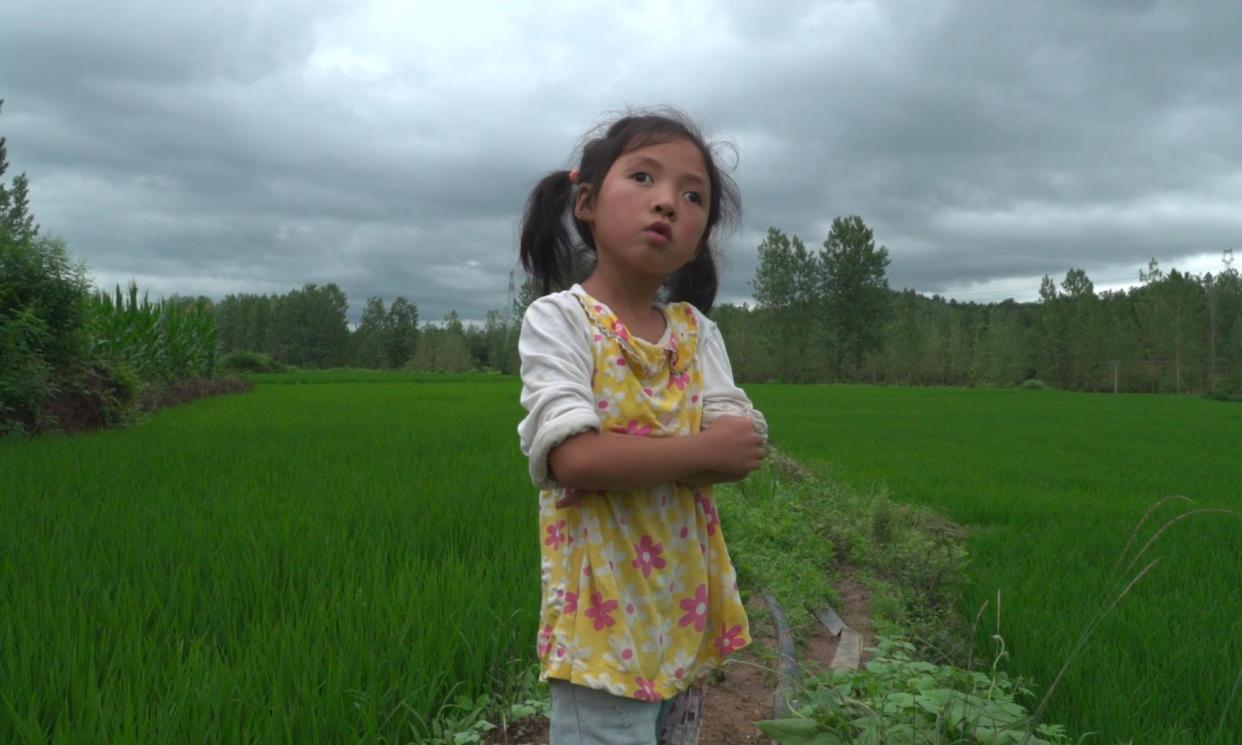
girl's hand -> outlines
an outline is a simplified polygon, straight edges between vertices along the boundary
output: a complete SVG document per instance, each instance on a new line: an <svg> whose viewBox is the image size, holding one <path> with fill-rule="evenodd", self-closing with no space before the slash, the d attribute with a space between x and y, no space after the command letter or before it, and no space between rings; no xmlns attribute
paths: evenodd
<svg viewBox="0 0 1242 745"><path fill-rule="evenodd" d="M708 464L707 470L743 477L759 468L767 454L763 438L755 429L751 418L740 416L722 416L714 421L709 428L702 430L701 435Z"/></svg>

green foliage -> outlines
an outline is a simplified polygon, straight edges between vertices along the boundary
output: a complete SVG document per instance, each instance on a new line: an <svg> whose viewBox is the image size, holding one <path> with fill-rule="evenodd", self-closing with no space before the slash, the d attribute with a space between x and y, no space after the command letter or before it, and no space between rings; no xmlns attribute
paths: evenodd
<svg viewBox="0 0 1242 745"><path fill-rule="evenodd" d="M265 353L282 363L322 369L347 365L351 358L351 337L346 318L349 303L343 291L334 282L322 286L309 283L284 295L263 296L255 295L229 295L213 306L212 313L219 333L220 351L226 354L236 351L253 351Z"/></svg>
<svg viewBox="0 0 1242 745"><path fill-rule="evenodd" d="M131 280L126 297L117 285L114 297L105 292L96 293L89 305L91 319L92 355L113 363L123 363L133 370L144 382L162 384L192 378L211 378L217 373L218 334L211 316L210 302L205 299L196 300L173 297L152 303L146 292L139 303L137 284Z"/></svg>
<svg viewBox="0 0 1242 745"><path fill-rule="evenodd" d="M63 241L38 235L38 228L29 209L28 178L22 173L13 179L11 188L0 181L0 435L14 435L54 430L60 423L52 408L57 398L82 386L84 377L90 374L85 295L90 287L84 266L71 262ZM0 178L8 169L4 139L0 137Z"/></svg>
<svg viewBox="0 0 1242 745"><path fill-rule="evenodd" d="M251 373L276 373L289 371L289 367L274 360L268 355L262 353L249 351L236 351L224 356L220 364L221 368L228 371Z"/></svg>
<svg viewBox="0 0 1242 745"><path fill-rule="evenodd" d="M775 453L761 469L740 483L717 485L716 494L721 519L741 585L750 588L762 588L774 594L784 609L791 625L805 631L815 621L814 612L826 604L839 603L839 597L830 585L836 570L836 548L824 534L827 512L800 475L783 468L784 464Z"/></svg>
<svg viewBox="0 0 1242 745"><path fill-rule="evenodd" d="M876 248L872 231L857 215L834 218L820 255L826 321L831 329L838 373L850 373L860 367L865 353L878 349L882 341L882 326L888 310L889 297L886 270L890 262L887 249L883 246Z"/></svg>
<svg viewBox="0 0 1242 745"><path fill-rule="evenodd" d="M1143 284L1127 291L1098 293L1084 270L1071 267L1060 284L1047 275L1041 279L1038 303L1001 302L983 305L886 290L887 249L875 246L871 231L858 217L837 218L819 256L809 254L799 240L771 227L758 248L759 262L753 283L758 306L720 306L714 316L727 342L737 381L837 382L856 381L910 385L1013 386L1035 376L1068 391L1197 393L1213 389L1227 394L1242 391L1242 281L1227 251L1222 272L1195 277L1175 270L1164 272L1154 258L1140 275Z"/></svg>
<svg viewBox="0 0 1242 745"><path fill-rule="evenodd" d="M807 469L774 450L762 468L742 482L717 486L720 515L741 580L747 587L761 587L776 595L794 628L806 631L815 621L814 613L826 604L839 604L840 599L830 585L843 565L858 573L873 591L872 620L883 626L902 629L919 641L921 648L964 660L968 652L957 614L964 578L965 555L960 531L930 510L894 502L881 492L851 490L820 475L821 466Z"/></svg>
<svg viewBox="0 0 1242 745"><path fill-rule="evenodd" d="M758 248L759 262L752 285L762 320L765 353L774 363L770 374L779 380L805 382L852 375L861 363L864 353L879 348L882 326L890 302L885 271L889 261L886 247L876 248L871 229L857 216L836 218L819 254L809 252L799 237L790 238L776 228L770 228Z"/></svg>
<svg viewBox="0 0 1242 745"><path fill-rule="evenodd" d="M359 326L352 335L353 351L352 358L355 364L364 368L377 370L388 366L388 357L385 342L385 338L388 332L388 314L382 297L370 297L363 312Z"/></svg>
<svg viewBox="0 0 1242 745"><path fill-rule="evenodd" d="M776 379L794 382L810 381L821 373L814 361L823 357L824 343L824 330L821 266L817 257L807 250L801 239L795 236L791 239L775 228L769 228L767 236L758 248L760 261L752 284L760 312L765 358L777 362L771 370Z"/></svg>
<svg viewBox="0 0 1242 745"><path fill-rule="evenodd" d="M1013 680L995 664L987 674L915 659L915 646L899 638L880 637L862 671L830 671L807 679L802 700L809 702L791 718L756 722L759 729L782 745L947 745L966 742L984 745L1062 745L1070 742L1062 725L1029 725L1030 713L1019 701L1032 696L1021 680Z"/></svg>
<svg viewBox="0 0 1242 745"><path fill-rule="evenodd" d="M387 366L393 369L398 369L408 364L416 348L417 338L418 308L399 295L392 303L387 314L385 349Z"/></svg>

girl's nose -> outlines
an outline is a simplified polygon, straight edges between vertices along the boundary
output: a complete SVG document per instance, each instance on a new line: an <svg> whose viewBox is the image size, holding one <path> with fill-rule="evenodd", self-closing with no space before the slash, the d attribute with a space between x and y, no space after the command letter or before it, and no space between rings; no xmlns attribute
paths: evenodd
<svg viewBox="0 0 1242 745"><path fill-rule="evenodd" d="M656 213L662 215L665 219L672 220L674 216L675 212L673 205L673 200L664 197L660 197L654 206Z"/></svg>

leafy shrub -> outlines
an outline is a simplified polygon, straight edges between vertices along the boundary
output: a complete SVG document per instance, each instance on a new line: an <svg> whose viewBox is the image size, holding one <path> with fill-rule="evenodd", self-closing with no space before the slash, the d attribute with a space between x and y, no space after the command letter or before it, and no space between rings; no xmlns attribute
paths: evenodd
<svg viewBox="0 0 1242 745"><path fill-rule="evenodd" d="M911 745L947 745L954 743L1057 745L1070 742L1062 726L1042 724L1031 728L1027 709L1015 700L1033 695L1019 680L1013 680L994 663L990 672L972 671L913 659L914 646L900 639L880 637L862 671L830 671L807 679L803 700L808 702L790 718L757 722L759 729L782 745L879 745L883 743L907 743ZM996 663L1004 656L1003 646Z"/></svg>
<svg viewBox="0 0 1242 745"><path fill-rule="evenodd" d="M258 373L285 372L289 371L291 367L273 359L270 355L251 351L236 351L225 356L221 362L222 367L227 371Z"/></svg>
<svg viewBox="0 0 1242 745"><path fill-rule="evenodd" d="M1019 384L1019 389L1036 390L1049 390L1053 387L1040 379L1036 378L1032 378L1026 380Z"/></svg>
<svg viewBox="0 0 1242 745"><path fill-rule="evenodd" d="M1202 394L1202 398L1218 401L1227 402L1242 402L1242 390L1235 391L1231 392L1219 389L1206 391Z"/></svg>
<svg viewBox="0 0 1242 745"><path fill-rule="evenodd" d="M47 410L52 421L43 429L65 433L81 432L127 424L135 420L138 415L136 401L143 385L134 371L124 364L98 359L89 363L82 372L69 380L56 397L48 403Z"/></svg>
<svg viewBox="0 0 1242 745"><path fill-rule="evenodd" d="M37 236L20 240L0 230L0 431L11 434L42 431L55 425L55 418L47 409L57 395L82 383L79 376L89 369L84 295L89 286L84 267L72 264L62 241Z"/></svg>

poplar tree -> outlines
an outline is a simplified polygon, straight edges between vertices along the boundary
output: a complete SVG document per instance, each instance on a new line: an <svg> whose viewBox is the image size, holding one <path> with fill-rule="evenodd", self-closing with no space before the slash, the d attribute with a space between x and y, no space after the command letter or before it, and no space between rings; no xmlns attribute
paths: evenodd
<svg viewBox="0 0 1242 745"><path fill-rule="evenodd" d="M883 321L888 310L888 289L886 269L890 262L886 246L876 247L872 231L858 215L835 218L820 253L822 285L821 294L824 304L826 321L830 330L837 374L844 373L847 360L858 368L865 353L879 348L882 342Z"/></svg>

